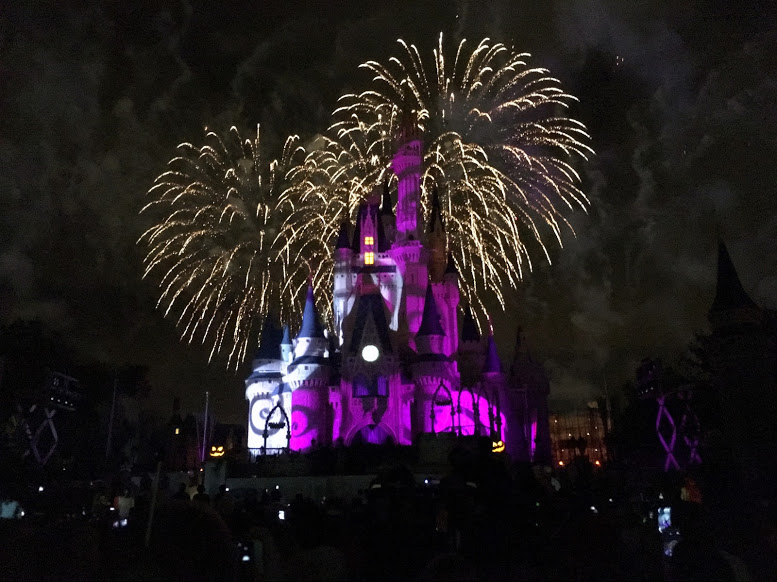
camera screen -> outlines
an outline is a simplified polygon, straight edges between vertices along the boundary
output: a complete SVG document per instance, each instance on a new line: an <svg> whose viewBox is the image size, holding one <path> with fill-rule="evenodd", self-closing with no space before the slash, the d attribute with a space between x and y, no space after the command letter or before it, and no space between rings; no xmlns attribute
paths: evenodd
<svg viewBox="0 0 777 582"><path fill-rule="evenodd" d="M671 507L659 507L658 510L657 523L659 532L662 533L666 530L672 526L671 513Z"/></svg>

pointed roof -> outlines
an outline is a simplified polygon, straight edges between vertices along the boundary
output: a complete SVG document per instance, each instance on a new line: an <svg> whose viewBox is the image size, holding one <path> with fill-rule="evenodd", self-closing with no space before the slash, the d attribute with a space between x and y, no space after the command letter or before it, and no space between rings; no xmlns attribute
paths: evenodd
<svg viewBox="0 0 777 582"><path fill-rule="evenodd" d="M363 333L367 324L368 318L371 317L376 329L383 353L392 353L389 329L387 318L387 309L384 301L377 287L375 292L361 294L357 300L355 324L349 348L350 352L356 353L361 345Z"/></svg>
<svg viewBox="0 0 777 582"><path fill-rule="evenodd" d="M718 244L718 257L717 278L716 295L709 312L716 312L736 309L741 308L757 308L757 306L745 291L741 283L735 268L725 245L721 239Z"/></svg>
<svg viewBox="0 0 777 582"><path fill-rule="evenodd" d="M468 305L464 311L464 315L462 323L462 336L461 338L462 342L475 341L475 342L480 341L481 336L479 332L470 307Z"/></svg>
<svg viewBox="0 0 777 582"><path fill-rule="evenodd" d="M434 187L432 194L431 210L430 215L428 230L430 233L435 232L437 223L439 222L441 232L444 232L444 224L442 220L438 191L436 187Z"/></svg>
<svg viewBox="0 0 777 582"><path fill-rule="evenodd" d="M348 234L349 226L349 220L344 220L341 225L340 228L337 241L334 249L346 249L351 247L350 242Z"/></svg>
<svg viewBox="0 0 777 582"><path fill-rule="evenodd" d="M445 275L451 274L452 275L458 275L458 270L452 255L449 251L448 258L446 268L444 272Z"/></svg>
<svg viewBox="0 0 777 582"><path fill-rule="evenodd" d="M361 252L361 223L364 210L364 205L360 205L356 218L353 235L351 248L355 254Z"/></svg>
<svg viewBox="0 0 777 582"><path fill-rule="evenodd" d="M292 343L290 337L290 333L289 326L284 324L283 329L283 333L282 338L280 344L283 345L291 345Z"/></svg>
<svg viewBox="0 0 777 582"><path fill-rule="evenodd" d="M386 215L393 216L393 206L390 193L388 179L384 183L383 191L382 195L381 212L382 215Z"/></svg>
<svg viewBox="0 0 777 582"><path fill-rule="evenodd" d="M503 371L502 364L498 354L493 334L493 330L489 334L486 352L486 356L483 369L483 374L494 373L502 373Z"/></svg>
<svg viewBox="0 0 777 582"><path fill-rule="evenodd" d="M381 253L386 252L390 249L390 244L384 230L383 223L379 215L378 217L377 207L375 207L376 229L377 247L377 251Z"/></svg>
<svg viewBox="0 0 777 582"><path fill-rule="evenodd" d="M433 335L445 336L445 333L440 322L440 315L434 298L432 286L430 281L427 287L423 313L421 323L416 336Z"/></svg>
<svg viewBox="0 0 777 582"><path fill-rule="evenodd" d="M516 352L520 352L523 346L523 330L521 325L519 325L517 329L516 338L516 346L515 350Z"/></svg>
<svg viewBox="0 0 777 582"><path fill-rule="evenodd" d="M271 360L280 359L281 330L276 324L275 318L268 314L265 319L260 338L260 342L257 350L253 359L269 359Z"/></svg>
<svg viewBox="0 0 777 582"><path fill-rule="evenodd" d="M309 284L304 308L301 328L297 337L302 338L324 338L323 328L320 322L315 304L313 289L312 284Z"/></svg>

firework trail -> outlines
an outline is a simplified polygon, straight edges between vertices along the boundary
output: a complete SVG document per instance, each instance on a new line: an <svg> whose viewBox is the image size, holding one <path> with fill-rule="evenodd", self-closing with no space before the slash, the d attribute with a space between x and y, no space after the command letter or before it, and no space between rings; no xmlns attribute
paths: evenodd
<svg viewBox="0 0 777 582"><path fill-rule="evenodd" d="M530 68L527 55L484 40L469 54L462 40L449 67L444 57L442 34L427 68L417 48L399 40L403 56L391 58L386 65L371 60L361 65L374 75L366 92L342 96L322 148L309 153L304 163L294 171L292 186L281 196L295 207L286 222L289 244L319 239L318 246L331 243L343 219L354 220L359 202L385 179L395 180L390 168L398 126L411 114L424 140L424 163L422 179L422 203L426 220L430 210L432 189L438 189L450 250L462 279L461 293L481 318L493 298L504 308L503 289L516 286L532 264L527 243L536 242L549 262L546 238L554 239L561 245L564 224L572 231L563 213L587 208L588 200L578 186L581 180L573 165L593 153L584 124L563 115L575 98L561 90L559 81L542 68ZM308 224L313 213L317 220Z"/></svg>
<svg viewBox="0 0 777 582"><path fill-rule="evenodd" d="M283 214L278 208L279 193L284 187L286 170L305 155L295 136L287 139L280 159L265 165L260 153L259 128L255 140L243 139L234 126L225 135L206 130L204 144L200 148L186 142L178 146L178 155L168 162L168 169L158 177L147 195L153 199L140 210L158 221L137 241L146 248L144 277L155 276L160 288L159 306L166 314L175 314L182 338L191 343L197 339L211 345L210 358L221 352L227 355L229 365L236 367L246 359L248 348L255 345L267 314L272 313L286 323L296 320L299 310L295 302L308 277L308 264L289 260L294 245L287 244L282 236Z"/></svg>

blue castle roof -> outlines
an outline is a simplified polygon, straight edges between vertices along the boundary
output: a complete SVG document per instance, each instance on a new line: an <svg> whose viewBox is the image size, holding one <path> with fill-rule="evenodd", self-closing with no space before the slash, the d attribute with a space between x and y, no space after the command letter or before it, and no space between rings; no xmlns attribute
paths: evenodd
<svg viewBox="0 0 777 582"><path fill-rule="evenodd" d="M281 330L277 327L275 319L268 315L265 320L261 334L259 346L255 354L254 359L268 359L273 360L280 359Z"/></svg>
<svg viewBox="0 0 777 582"><path fill-rule="evenodd" d="M324 338L323 328L320 322L315 304L313 289L312 285L308 285L306 300L303 313L302 323L298 338Z"/></svg>

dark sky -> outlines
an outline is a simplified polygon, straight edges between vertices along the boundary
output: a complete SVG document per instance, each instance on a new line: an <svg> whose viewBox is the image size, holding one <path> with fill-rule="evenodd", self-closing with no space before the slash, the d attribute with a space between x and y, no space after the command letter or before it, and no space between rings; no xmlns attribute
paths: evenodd
<svg viewBox="0 0 777 582"><path fill-rule="evenodd" d="M547 364L555 398L587 398L631 379L637 362L646 355L675 359L696 331L707 330L706 313L714 294L716 239L724 237L746 289L758 304L777 309L777 112L777 38L774 3L767 0L626 3L620 0L406 2L370 1L252 2L233 0L218 2L95 2L87 3L29 2L4 3L0 18L0 324L17 318L42 319L88 354L106 361L149 365L153 391L148 404L167 414L174 394L181 395L185 409L200 407L204 390L210 388L217 416L235 422L243 418L243 371L227 374L221 359L208 366L206 350L180 344L173 324L155 310L156 288L140 279L142 254L135 242L146 225L137 215L147 190L181 141L200 142L203 126L250 129L262 123L264 145L272 156L288 134L300 134L304 142L325 129L338 95L364 86L368 79L356 66L367 59L383 61L400 50L395 41L401 36L428 54L441 30L450 41L487 37L531 54L582 101L573 115L588 125L598 157L582 169L592 208L570 217L578 236L566 235L563 249L551 248L552 266L535 255L535 270L511 297L508 315L494 315L503 358L511 357L516 326L523 325L533 353Z"/></svg>

